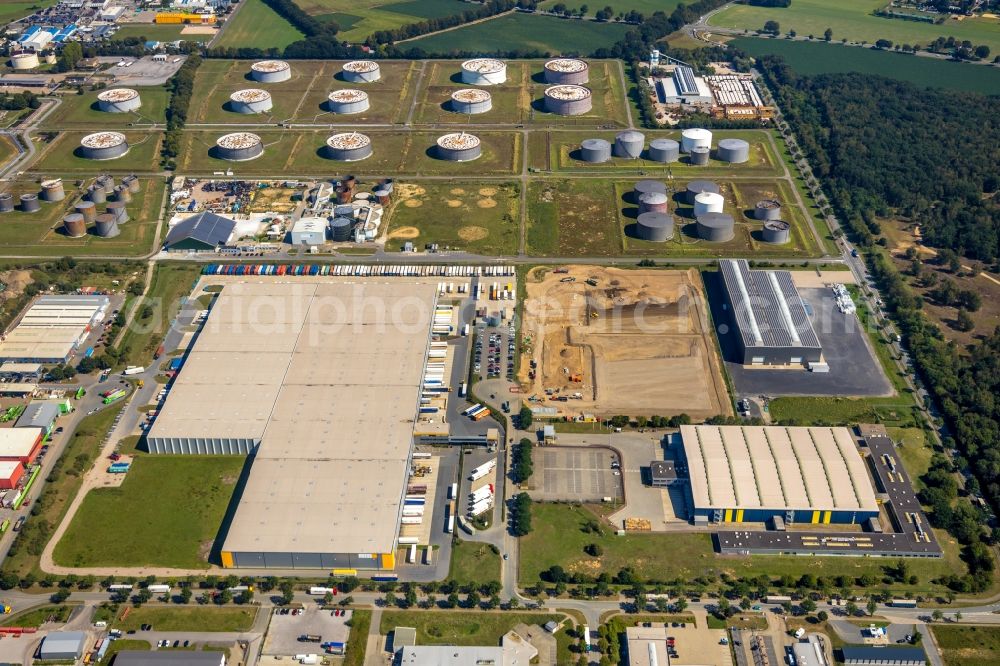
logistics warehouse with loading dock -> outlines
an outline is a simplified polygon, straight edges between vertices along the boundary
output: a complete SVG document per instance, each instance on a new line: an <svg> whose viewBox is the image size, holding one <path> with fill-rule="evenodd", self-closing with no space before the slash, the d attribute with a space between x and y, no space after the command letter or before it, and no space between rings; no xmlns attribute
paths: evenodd
<svg viewBox="0 0 1000 666"><path fill-rule="evenodd" d="M235 496L231 522L223 528L221 558L225 567L260 568L393 569L403 500L409 476L413 436L437 292L437 281L339 282L252 283L218 278L224 285L146 441L153 454L250 454L253 458L242 489Z"/></svg>

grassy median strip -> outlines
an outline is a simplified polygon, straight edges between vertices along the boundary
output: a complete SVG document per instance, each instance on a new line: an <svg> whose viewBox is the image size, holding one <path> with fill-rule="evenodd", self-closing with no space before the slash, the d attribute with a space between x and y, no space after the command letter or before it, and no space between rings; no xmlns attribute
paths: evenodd
<svg viewBox="0 0 1000 666"><path fill-rule="evenodd" d="M187 607L143 606L138 608L132 608L124 619L118 619L113 622L113 627L124 631L137 630L144 624L152 625L153 630L164 632L175 631L204 631L209 629L215 632L240 632L249 631L253 626L257 611L257 607L228 607L222 608L191 606Z"/></svg>

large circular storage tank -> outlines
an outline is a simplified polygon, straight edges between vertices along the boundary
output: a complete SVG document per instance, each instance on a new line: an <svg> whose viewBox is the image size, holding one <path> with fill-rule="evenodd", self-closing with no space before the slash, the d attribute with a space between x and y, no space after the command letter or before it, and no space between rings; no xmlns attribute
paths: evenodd
<svg viewBox="0 0 1000 666"><path fill-rule="evenodd" d="M507 66L500 60L488 58L478 58L464 61L461 66L461 79L463 83L474 85L497 85L505 82Z"/></svg>
<svg viewBox="0 0 1000 666"><path fill-rule="evenodd" d="M730 163L743 163L748 161L749 157L749 143L741 139L729 139L723 139L718 142L717 155L719 160Z"/></svg>
<svg viewBox="0 0 1000 666"><path fill-rule="evenodd" d="M27 70L37 68L40 64L39 59L37 54L32 52L25 52L12 55L10 59L11 67L15 70Z"/></svg>
<svg viewBox="0 0 1000 666"><path fill-rule="evenodd" d="M603 139L585 139L581 144L581 148L580 152L582 161L590 163L600 163L608 161L611 157L612 149L611 144L607 141Z"/></svg>
<svg viewBox="0 0 1000 666"><path fill-rule="evenodd" d="M592 91L584 86L574 85L555 85L546 89L544 93L544 107L547 112L565 116L580 115L590 112L592 108Z"/></svg>
<svg viewBox="0 0 1000 666"><path fill-rule="evenodd" d="M677 141L670 139L655 139L649 143L648 157L652 161L666 163L676 162L679 158L680 147Z"/></svg>
<svg viewBox="0 0 1000 666"><path fill-rule="evenodd" d="M461 89L454 92L450 98L450 108L453 112L472 115L484 113L491 110L492 106L492 97L490 93L484 90L474 89Z"/></svg>
<svg viewBox="0 0 1000 666"><path fill-rule="evenodd" d="M36 212L40 210L40 203L36 194L23 194L19 196L20 210L27 213Z"/></svg>
<svg viewBox="0 0 1000 666"><path fill-rule="evenodd" d="M698 128L690 128L682 131L681 150L686 153L690 153L695 148L711 148L712 134L709 130Z"/></svg>
<svg viewBox="0 0 1000 666"><path fill-rule="evenodd" d="M381 77L380 67L377 62L369 60L358 60L345 63L342 68L342 76L345 81L357 83L367 83L379 81Z"/></svg>
<svg viewBox="0 0 1000 666"><path fill-rule="evenodd" d="M644 135L640 132L633 130L626 130L616 135L613 152L615 157L631 159L638 159L642 153L645 141Z"/></svg>
<svg viewBox="0 0 1000 666"><path fill-rule="evenodd" d="M634 185L633 190L634 199L637 201L644 195L650 193L659 193L666 194L668 191L667 186L662 182L655 180L650 180L649 179L639 181Z"/></svg>
<svg viewBox="0 0 1000 666"><path fill-rule="evenodd" d="M97 215L95 223L95 234L100 237L109 238L119 235L120 231L113 215L105 213Z"/></svg>
<svg viewBox="0 0 1000 666"><path fill-rule="evenodd" d="M360 90L350 89L342 89L331 92L328 96L326 106L329 111L338 114L354 114L363 112L369 109L370 105L368 93Z"/></svg>
<svg viewBox="0 0 1000 666"><path fill-rule="evenodd" d="M64 216L63 221L64 230L67 236L74 238L85 236L87 224L82 214L76 213L70 213Z"/></svg>
<svg viewBox="0 0 1000 666"><path fill-rule="evenodd" d="M334 134L326 139L325 154L327 158L339 161L355 161L362 160L370 156L373 151L371 139L367 135L356 132ZM344 189L352 190L352 186L348 186Z"/></svg>
<svg viewBox="0 0 1000 666"><path fill-rule="evenodd" d="M694 203L694 214L696 217L707 213L718 213L723 212L724 206L724 199L721 194L710 192L701 192L695 196Z"/></svg>
<svg viewBox="0 0 1000 666"><path fill-rule="evenodd" d="M686 190L686 194L685 199L688 204L694 204L696 195L705 192L709 192L719 194L721 189L713 182L705 180L695 180L688 183Z"/></svg>
<svg viewBox="0 0 1000 666"><path fill-rule="evenodd" d="M545 83L556 85L582 85L587 83L589 78L589 63L578 59L558 58L546 62L544 68Z"/></svg>
<svg viewBox="0 0 1000 666"><path fill-rule="evenodd" d="M137 90L125 88L116 88L103 91L97 95L98 107L102 112L117 113L124 113L134 111L141 107L141 99Z"/></svg>
<svg viewBox="0 0 1000 666"><path fill-rule="evenodd" d="M123 156L128 152L129 146L125 135L118 132L107 131L87 135L80 141L80 152L82 157L95 160L109 160Z"/></svg>
<svg viewBox="0 0 1000 666"><path fill-rule="evenodd" d="M353 218L345 217L336 217L331 220L329 225L332 241L347 241L351 239L354 222Z"/></svg>
<svg viewBox="0 0 1000 666"><path fill-rule="evenodd" d="M6 193L0 193L0 213L4 213L13 211L15 206L13 195Z"/></svg>
<svg viewBox="0 0 1000 666"><path fill-rule="evenodd" d="M106 207L106 213L112 215L118 224L125 224L129 219L125 202L116 201L114 202L109 202Z"/></svg>
<svg viewBox="0 0 1000 666"><path fill-rule="evenodd" d="M710 149L706 147L694 147L690 152L690 164L697 166L705 166L709 164L710 154Z"/></svg>
<svg viewBox="0 0 1000 666"><path fill-rule="evenodd" d="M436 144L436 152L438 157L445 160L461 162L474 160L481 156L481 141L477 136L463 132L446 134L438 138Z"/></svg>
<svg viewBox="0 0 1000 666"><path fill-rule="evenodd" d="M270 93L261 89L244 89L232 93L229 99L229 106L231 111L243 114L253 114L262 113L268 111L272 108L272 98Z"/></svg>
<svg viewBox="0 0 1000 666"><path fill-rule="evenodd" d="M754 211L754 218L758 220L780 220L782 212L780 203L775 200L768 199L759 201L756 203Z"/></svg>
<svg viewBox="0 0 1000 666"><path fill-rule="evenodd" d="M263 154L264 150L262 141L258 135L246 132L237 132L221 136L216 142L216 156L227 161L245 161L254 159Z"/></svg>
<svg viewBox="0 0 1000 666"><path fill-rule="evenodd" d="M636 235L641 239L649 241L661 242L666 241L672 238L674 234L674 221L671 215L661 212L647 212L639 215L637 219L636 230Z"/></svg>
<svg viewBox="0 0 1000 666"><path fill-rule="evenodd" d="M781 220L770 220L764 223L762 231L762 237L765 243L780 244L787 243L790 239L790 224Z"/></svg>
<svg viewBox="0 0 1000 666"><path fill-rule="evenodd" d="M660 192L649 192L639 196L638 202L640 215L647 212L668 213L668 197L666 193Z"/></svg>
<svg viewBox="0 0 1000 666"><path fill-rule="evenodd" d="M74 207L76 213L81 214L87 223L93 223L96 219L97 211L95 203L91 201L78 201Z"/></svg>
<svg viewBox="0 0 1000 666"><path fill-rule="evenodd" d="M62 201L65 197L64 187L61 179L42 180L41 187L40 198L45 201L50 202Z"/></svg>
<svg viewBox="0 0 1000 666"><path fill-rule="evenodd" d="M703 214L697 218L697 229L698 237L704 240L714 242L722 242L730 240L734 237L734 222L733 217L725 213L716 212Z"/></svg>
<svg viewBox="0 0 1000 666"><path fill-rule="evenodd" d="M266 60L254 63L251 67L251 78L256 81L264 83L275 83L285 81L291 79L291 69L288 62L277 60Z"/></svg>

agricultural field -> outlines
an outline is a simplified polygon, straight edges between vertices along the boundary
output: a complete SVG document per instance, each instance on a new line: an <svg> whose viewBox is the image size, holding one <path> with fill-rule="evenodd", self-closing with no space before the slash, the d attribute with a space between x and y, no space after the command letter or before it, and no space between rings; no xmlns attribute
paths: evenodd
<svg viewBox="0 0 1000 666"><path fill-rule="evenodd" d="M887 39L899 44L919 44L925 46L937 38L952 36L960 41L969 39L974 45L987 44L994 53L1000 51L1000 20L980 17L958 19L948 18L940 25L874 16L871 12L886 5L885 0L796 0L788 8L773 8L734 4L713 16L708 23L715 26L753 31L760 30L768 19L778 21L783 34L793 29L800 35L814 35L820 38L828 27L833 31L833 39L837 41L845 38L851 41L873 43L879 39Z"/></svg>
<svg viewBox="0 0 1000 666"><path fill-rule="evenodd" d="M99 110L97 98L100 91L87 92L82 95L73 94L62 96L59 106L41 122L40 128L48 130L62 130L81 129L106 130L121 129L129 126L148 124L165 124L165 113L169 98L167 90L163 87L136 88L140 95L141 106L137 111L126 113L109 113Z"/></svg>
<svg viewBox="0 0 1000 666"><path fill-rule="evenodd" d="M360 42L375 31L391 29L432 18L439 18L450 16L477 9L475 5L457 0L295 0L297 4L305 11L320 20L328 20L336 22L340 28L338 38L352 42Z"/></svg>
<svg viewBox="0 0 1000 666"><path fill-rule="evenodd" d="M203 26L197 26L142 24L123 24L114 35L115 39L138 38L143 38L147 41L172 41L181 40L201 43L210 41L216 34L216 30L203 30Z"/></svg>
<svg viewBox="0 0 1000 666"><path fill-rule="evenodd" d="M37 145L40 155L29 169L32 173L46 173L77 174L90 177L96 173L129 174L138 174L158 171L160 158L159 149L162 138L162 133L123 131L131 149L126 154L115 159L105 160L92 160L79 156L80 140L89 132L81 131L68 131L57 133L41 133L35 136L42 139ZM45 141L51 135L51 140Z"/></svg>
<svg viewBox="0 0 1000 666"><path fill-rule="evenodd" d="M221 28L221 36L213 46L236 48L259 48L264 50L275 48L281 50L293 42L303 39L305 35L261 0L242 0L239 7Z"/></svg>
<svg viewBox="0 0 1000 666"><path fill-rule="evenodd" d="M817 42L794 41L781 39L739 38L728 42L754 56L769 54L781 55L798 74L807 75L846 72L856 72L878 75L910 82L917 85L988 94L1000 94L1000 70L993 67L974 67L967 64L921 57L900 53Z"/></svg>
<svg viewBox="0 0 1000 666"><path fill-rule="evenodd" d="M519 237L517 218L519 205L519 186L508 183L499 184L453 181L445 183L427 181L420 184L397 184L395 200L389 213L386 250L399 251L405 242L413 242L418 249L428 243L438 243L442 249L457 249L483 255L511 255L517 252Z"/></svg>
<svg viewBox="0 0 1000 666"><path fill-rule="evenodd" d="M250 68L254 61L206 60L198 70L188 126L204 123L248 124L259 125L291 121L315 123L385 123L402 122L409 109L416 64L406 61L380 61L382 80L369 84L351 84L343 82L341 75L342 61L291 61L291 79L280 83L260 83L250 79ZM357 115L339 116L328 111L325 104L329 93L340 88L357 88L369 93L370 110ZM261 114L241 114L229 110L229 98L232 93L246 88L261 88L271 93L273 109Z"/></svg>
<svg viewBox="0 0 1000 666"><path fill-rule="evenodd" d="M436 54L475 52L487 54L492 52L517 50L536 51L550 55L585 55L603 47L609 47L624 37L630 26L622 24L570 20L553 17L520 13L512 13L461 28L402 42L402 48L414 47Z"/></svg>
<svg viewBox="0 0 1000 666"><path fill-rule="evenodd" d="M76 181L67 178L63 180L67 195L63 201L54 203L41 202L41 210L36 213L23 213L18 210L3 215L2 221L5 232L0 239L0 249L7 253L58 256L71 254L75 256L97 255L140 256L153 251L156 228L164 198L166 181L156 178L142 178L140 191L126 207L131 220L120 225L120 234L113 238L102 238L94 235L92 227L86 236L75 238L67 236L62 226L62 218L84 194L86 185L91 183L91 179ZM37 193L40 187L36 181L15 181L5 189L16 198L23 193Z"/></svg>
<svg viewBox="0 0 1000 666"><path fill-rule="evenodd" d="M611 0L594 4L561 0L563 4L576 14L581 6L587 5L588 9L587 15L592 16L598 11L606 7L611 7L615 14L637 11L647 17L658 11L662 11L669 16L683 0ZM551 11L555 5L560 3L560 0L544 0L537 5L540 10Z"/></svg>
<svg viewBox="0 0 1000 666"><path fill-rule="evenodd" d="M1000 662L1000 627L992 626L960 626L935 624L930 627L946 666L992 666Z"/></svg>
<svg viewBox="0 0 1000 666"><path fill-rule="evenodd" d="M85 497L77 513L52 554L58 565L76 567L119 566L123 567L156 566L194 569L207 568L214 541L245 462L245 458L232 456L139 456L133 460L132 467L120 487L92 489ZM100 539L89 538L96 533L102 534ZM108 516L117 516L116 520L108 522Z"/></svg>

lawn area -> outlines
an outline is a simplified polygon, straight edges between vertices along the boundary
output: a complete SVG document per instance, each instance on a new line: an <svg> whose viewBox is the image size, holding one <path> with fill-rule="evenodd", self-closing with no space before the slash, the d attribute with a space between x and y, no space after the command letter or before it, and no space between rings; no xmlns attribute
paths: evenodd
<svg viewBox="0 0 1000 666"><path fill-rule="evenodd" d="M125 631L137 629L143 624L151 624L156 631L204 631L208 628L215 632L240 632L247 631L252 627L257 611L256 607L243 608L239 607L161 606L145 605L138 608L132 608L125 620L115 620L111 626Z"/></svg>
<svg viewBox="0 0 1000 666"><path fill-rule="evenodd" d="M346 649L346 655L343 662L343 666L363 666L364 662L368 635L371 623L371 610L354 609L350 618L351 628Z"/></svg>
<svg viewBox="0 0 1000 666"><path fill-rule="evenodd" d="M134 459L130 470L121 486L116 488L97 488L88 493L62 539L56 546L52 557L58 565L75 567L118 566L125 567L152 566L183 568L207 568L209 554L245 462L244 458L236 456L141 456ZM101 533L101 539L88 538L95 533ZM108 521L108 516L118 516L114 521Z"/></svg>
<svg viewBox="0 0 1000 666"><path fill-rule="evenodd" d="M235 48L259 48L265 50L272 48L283 49L293 42L303 39L305 35L261 0L242 0L241 5L223 26L221 37L213 46Z"/></svg>
<svg viewBox="0 0 1000 666"><path fill-rule="evenodd" d="M151 316L144 319L137 316L137 321L142 326L133 326L125 333L120 347L125 353L128 364L147 365L169 327L170 323L179 310L183 298L187 297L200 273L200 266L178 263L170 263L158 262L152 277L152 284L145 298L136 307L148 304L152 306L153 312Z"/></svg>
<svg viewBox="0 0 1000 666"><path fill-rule="evenodd" d="M940 25L873 16L871 12L886 5L885 0L795 0L788 8L770 8L734 4L710 18L710 25L739 29L760 30L768 19L779 21L782 34L794 29L800 35L814 35L820 38L828 26L832 29L834 41L846 38L852 41L873 43L879 39L887 39L894 42L926 45L938 37L954 36L958 41L969 40L975 45L986 44L995 52L1000 51L1000 22L994 19L966 18L960 21L948 18Z"/></svg>
<svg viewBox="0 0 1000 666"><path fill-rule="evenodd" d="M448 578L463 584L471 583L478 585L500 580L501 557L490 545L486 544L459 540L452 547L451 563Z"/></svg>
<svg viewBox="0 0 1000 666"><path fill-rule="evenodd" d="M4 619L0 624L5 626L38 627L47 622L64 623L76 606L62 604L64 605L48 605L14 614Z"/></svg>
<svg viewBox="0 0 1000 666"><path fill-rule="evenodd" d="M965 626L932 624L930 628L941 652L946 666L994 666L1000 662L1000 626Z"/></svg>
<svg viewBox="0 0 1000 666"><path fill-rule="evenodd" d="M527 244L528 253L534 256L619 256L623 250L611 181L574 179L570 180L536 180L530 184L528 192Z"/></svg>
<svg viewBox="0 0 1000 666"><path fill-rule="evenodd" d="M846 72L857 72L879 75L910 82L917 85L991 94L1000 93L1000 69L993 67L978 67L956 62L914 56L900 53L817 42L792 41L783 39L739 38L728 42L754 56L773 54L782 56L797 73L805 75Z"/></svg>
<svg viewBox="0 0 1000 666"><path fill-rule="evenodd" d="M29 167L32 173L58 173L90 176L99 173L123 174L146 173L158 170L160 157L159 148L162 138L162 133L123 131L130 148L126 154L114 159L102 160L93 160L81 157L77 153L81 140L88 132L70 131L56 134L52 141L44 142L37 146L41 153L40 157Z"/></svg>
<svg viewBox="0 0 1000 666"><path fill-rule="evenodd" d="M520 13L504 14L494 19L402 43L401 48L417 47L430 54L444 54L472 52L487 54L496 51L509 51L513 50L536 51L548 55L563 54L587 55L602 47L609 47L621 39L631 27L622 24L600 23Z"/></svg>
<svg viewBox="0 0 1000 666"><path fill-rule="evenodd" d="M773 419L779 421L794 420L800 425L825 423L843 425L854 425L860 423L882 422L889 425L902 424L913 425L913 402L908 398L867 398L861 399L837 397L781 397L770 401L769 410Z"/></svg>
<svg viewBox="0 0 1000 666"><path fill-rule="evenodd" d="M18 154L18 152L11 139L7 136L3 136L0 140L0 166L7 164L10 160Z"/></svg>
<svg viewBox="0 0 1000 666"><path fill-rule="evenodd" d="M477 9L475 5L457 0L295 0L304 11L322 20L330 20L336 22L340 28L338 38L353 42L363 41L367 36L376 31L391 29L428 19L455 15Z"/></svg>
<svg viewBox="0 0 1000 666"><path fill-rule="evenodd" d="M895 442L900 443L896 450L917 490L923 487L918 479L928 471L933 451L926 441L926 433L920 428L901 428L893 427L887 429L889 435Z"/></svg>
<svg viewBox="0 0 1000 666"><path fill-rule="evenodd" d="M141 107L134 112L124 113L108 113L99 110L97 104L98 91L87 92L82 95L72 94L60 96L61 103L40 125L43 129L54 130L77 129L87 129L102 130L119 129L135 124L165 123L165 112L169 97L167 90L163 86L135 88L140 93Z"/></svg>

